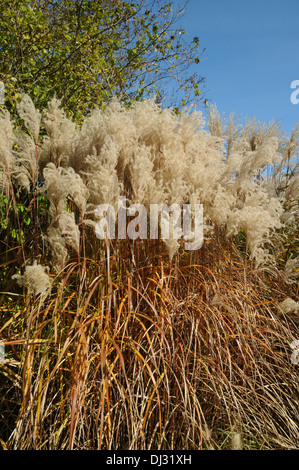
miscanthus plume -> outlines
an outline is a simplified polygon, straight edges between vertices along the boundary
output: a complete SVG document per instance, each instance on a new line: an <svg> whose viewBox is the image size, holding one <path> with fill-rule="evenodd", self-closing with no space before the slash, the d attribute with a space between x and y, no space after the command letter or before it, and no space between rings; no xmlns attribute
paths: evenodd
<svg viewBox="0 0 299 470"><path fill-rule="evenodd" d="M38 190L49 200L48 225L46 236L53 258L53 265L58 270L64 266L70 249L79 250L80 231L83 224L96 225L95 208L102 203L110 203L117 209L118 196L125 195L130 203L141 203L148 208L151 204L194 203L203 204L204 222L204 235L207 239L214 230L220 227L228 238L243 232L251 256L258 265L268 262L271 258L269 248L273 234L284 227L286 223L293 224L298 222L298 166L294 165L285 182L278 176L283 168L298 157L299 141L299 127L295 128L291 138L287 138L277 123L261 123L251 118L242 126L238 118L232 115L227 119L219 114L216 108L211 108L207 123L201 113L189 108L177 116L172 109L163 109L152 100L145 100L126 108L114 99L104 110L95 109L85 120L81 127L76 126L65 114L56 98L51 101L41 117L29 97L24 96L18 109L26 127L26 132L19 129L13 130L8 113L0 115L0 171L2 187L6 185L8 176L31 191L37 187L37 181L42 182ZM165 240L171 258L181 245L178 241ZM13 141L17 141L17 152L12 150ZM43 129L43 137L39 137L39 128Z"/></svg>
<svg viewBox="0 0 299 470"><path fill-rule="evenodd" d="M47 295L50 293L52 284L51 279L47 272L48 268L43 266L39 264L35 261L32 265L27 265L23 275L15 274L13 277L19 285L23 286L29 290L29 291L35 295L41 294L43 295Z"/></svg>

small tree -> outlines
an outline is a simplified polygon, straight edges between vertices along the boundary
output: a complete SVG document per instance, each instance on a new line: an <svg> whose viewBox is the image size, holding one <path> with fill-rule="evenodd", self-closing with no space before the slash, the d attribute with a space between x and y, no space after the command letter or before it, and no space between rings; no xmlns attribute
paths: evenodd
<svg viewBox="0 0 299 470"><path fill-rule="evenodd" d="M190 64L199 63L199 41L196 37L190 42L184 39L184 31L175 28L175 24L184 11L185 6L177 2L167 2L160 0L143 0L138 2L113 0L62 0L58 1L38 0L2 0L0 7L0 78L5 84L5 105L14 114L20 91L30 94L39 108L45 107L50 98L55 94L60 98L65 109L78 119L95 105L104 106L114 96L128 103L155 94L160 102L166 101L167 105L178 106L201 99L199 84L204 79L196 74L190 74Z"/></svg>

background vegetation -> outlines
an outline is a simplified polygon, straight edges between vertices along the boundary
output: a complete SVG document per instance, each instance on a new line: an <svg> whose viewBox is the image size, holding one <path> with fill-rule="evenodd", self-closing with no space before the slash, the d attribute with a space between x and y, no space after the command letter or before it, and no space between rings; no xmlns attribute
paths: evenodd
<svg viewBox="0 0 299 470"><path fill-rule="evenodd" d="M102 1L80 0L47 1L41 0L18 0L14 3L4 0L0 7L0 48L2 52L0 60L0 79L5 84L6 104L7 108L14 113L20 96L20 91L30 94L35 104L43 109L56 92L64 108L78 120L95 106L105 106L114 95L122 101L128 103L156 94L158 100L176 107L188 102L194 103L200 99L199 85L204 78L190 72L190 65L199 62L203 52L199 50L199 38L185 39L185 31L176 29L176 21L183 14L184 6L181 2L167 2L159 0L145 0L137 2L125 2L117 0ZM180 97L176 96L181 89Z"/></svg>

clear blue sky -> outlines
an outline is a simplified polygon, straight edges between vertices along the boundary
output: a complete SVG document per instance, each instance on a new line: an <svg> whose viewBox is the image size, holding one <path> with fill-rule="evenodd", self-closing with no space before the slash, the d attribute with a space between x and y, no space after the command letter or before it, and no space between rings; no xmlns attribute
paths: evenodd
<svg viewBox="0 0 299 470"><path fill-rule="evenodd" d="M293 91L290 86L293 80L299 80L299 0L189 0L187 10L177 25L185 30L191 40L195 36L199 37L201 48L206 48L205 59L193 69L206 78L204 90L210 103L215 103L221 113L229 114L234 111L243 116L255 115L257 119L262 121L281 120L286 131L290 132L299 118L299 104L295 105L291 103L290 96Z"/></svg>

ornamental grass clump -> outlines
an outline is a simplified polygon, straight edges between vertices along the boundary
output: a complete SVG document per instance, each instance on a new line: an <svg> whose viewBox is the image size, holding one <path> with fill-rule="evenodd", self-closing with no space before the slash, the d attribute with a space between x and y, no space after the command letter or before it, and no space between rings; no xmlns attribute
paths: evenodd
<svg viewBox="0 0 299 470"><path fill-rule="evenodd" d="M127 107L114 100L103 110L94 109L79 127L66 116L57 97L42 111L36 110L31 99L25 96L19 106L20 122L11 122L8 113L0 115L1 234L0 271L0 333L6 349L5 362L0 365L2 401L0 443L4 449L106 449L114 450L269 449L295 449L299 447L298 416L298 367L293 346L299 338L298 323L298 182L299 126L289 138L277 123L261 123L252 118L243 125L234 114L227 119L212 107L207 122L192 108L177 114L156 104L154 100L145 100ZM105 232L106 220L98 206L109 203L117 213L119 197L125 197L122 208L127 210L127 219L132 222L131 204L143 204L148 214L152 204L203 205L203 246L197 250L186 250L183 238L174 238L174 228L170 225L170 238L164 237L166 219L160 216L158 238L120 236L116 222L115 237L98 239Z"/></svg>

